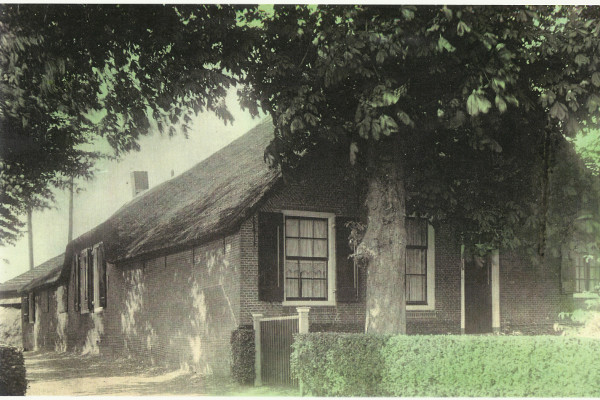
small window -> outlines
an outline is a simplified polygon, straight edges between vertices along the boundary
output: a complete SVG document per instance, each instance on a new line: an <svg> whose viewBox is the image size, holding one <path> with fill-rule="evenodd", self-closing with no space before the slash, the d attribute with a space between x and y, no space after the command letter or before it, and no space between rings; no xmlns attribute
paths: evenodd
<svg viewBox="0 0 600 400"><path fill-rule="evenodd" d="M418 218L406 218L407 243L406 250L406 304L427 304L427 250L428 246L427 235L427 220Z"/></svg>
<svg viewBox="0 0 600 400"><path fill-rule="evenodd" d="M74 258L73 269L74 272L72 276L74 283L74 308L82 313L86 313L92 311L99 311L107 305L107 292L108 284L106 268L106 261L104 257L104 250L102 244L98 244L91 248L84 249Z"/></svg>
<svg viewBox="0 0 600 400"><path fill-rule="evenodd" d="M410 217L406 219L406 225L407 239L406 252L405 283L406 287L405 294L407 309L414 310L435 310L435 234L433 228L426 219Z"/></svg>
<svg viewBox="0 0 600 400"><path fill-rule="evenodd" d="M286 300L328 300L328 264L329 260L328 247L328 218L313 218L289 216L285 220L285 296Z"/></svg>
<svg viewBox="0 0 600 400"><path fill-rule="evenodd" d="M575 254L575 288L577 293L592 292L599 290L598 286L600 285L600 263L592 257L579 254Z"/></svg>

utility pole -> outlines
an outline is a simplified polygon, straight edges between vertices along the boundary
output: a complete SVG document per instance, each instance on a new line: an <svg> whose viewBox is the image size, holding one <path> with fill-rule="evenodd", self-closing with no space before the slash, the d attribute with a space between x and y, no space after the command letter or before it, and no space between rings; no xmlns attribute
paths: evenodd
<svg viewBox="0 0 600 400"><path fill-rule="evenodd" d="M27 227L28 235L29 257L29 268L31 271L34 267L33 241L32 222L32 210L30 205L27 209Z"/></svg>
<svg viewBox="0 0 600 400"><path fill-rule="evenodd" d="M68 240L67 244L71 242L73 238L73 194L74 190L73 177L71 177L69 189L69 215L68 236Z"/></svg>

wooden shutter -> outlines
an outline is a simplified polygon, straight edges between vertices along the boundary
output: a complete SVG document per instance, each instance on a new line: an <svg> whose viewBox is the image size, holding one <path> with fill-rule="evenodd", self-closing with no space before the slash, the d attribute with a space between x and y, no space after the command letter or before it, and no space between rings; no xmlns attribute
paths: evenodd
<svg viewBox="0 0 600 400"><path fill-rule="evenodd" d="M346 227L346 223L353 219L342 217L336 217L335 227L336 229L336 300L339 302L358 302L359 278L358 270L353 259L349 257L355 251L350 246L349 242L350 228Z"/></svg>
<svg viewBox="0 0 600 400"><path fill-rule="evenodd" d="M272 302L283 301L284 286L283 263L284 265L283 250L284 241L283 232L283 215L280 213L265 213L258 214L258 270L259 300Z"/></svg>
<svg viewBox="0 0 600 400"><path fill-rule="evenodd" d="M73 295L72 293L73 301L73 307L74 311L79 312L80 310L80 281L79 272L80 268L79 263L79 257L77 253L73 254L73 263L72 267L73 269L72 273L73 279Z"/></svg>
<svg viewBox="0 0 600 400"><path fill-rule="evenodd" d="M36 318L35 313L36 315L36 296L34 292L29 293L29 321L30 323L34 323Z"/></svg>
<svg viewBox="0 0 600 400"><path fill-rule="evenodd" d="M81 311L87 310L88 304L87 279L87 266L88 264L87 249L79 253L79 306Z"/></svg>
<svg viewBox="0 0 600 400"><path fill-rule="evenodd" d="M563 245L561 249L561 282L562 292L565 294L571 294L575 292L575 270L576 266L575 261L571 256L570 246Z"/></svg>
<svg viewBox="0 0 600 400"><path fill-rule="evenodd" d="M88 308L92 313L94 310L94 267L96 259L97 248L92 251L91 249L87 249L87 283Z"/></svg>
<svg viewBox="0 0 600 400"><path fill-rule="evenodd" d="M104 255L104 249L103 244L97 248L97 261L98 263L97 268L99 284L98 286L99 294L98 292L99 303L99 307L105 308L107 304L106 298L107 296L107 288L106 281L107 283L106 274L106 261Z"/></svg>
<svg viewBox="0 0 600 400"><path fill-rule="evenodd" d="M27 296L23 296L22 299L22 310L23 310L22 314L23 320L24 322L28 322L29 318L29 297Z"/></svg>

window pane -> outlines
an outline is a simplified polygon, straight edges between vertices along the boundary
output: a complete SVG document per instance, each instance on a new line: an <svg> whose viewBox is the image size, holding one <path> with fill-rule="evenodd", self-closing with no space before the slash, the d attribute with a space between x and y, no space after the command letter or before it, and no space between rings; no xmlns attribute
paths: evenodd
<svg viewBox="0 0 600 400"><path fill-rule="evenodd" d="M314 223L314 237L317 238L322 238L326 239L327 237L327 221L325 220L315 220Z"/></svg>
<svg viewBox="0 0 600 400"><path fill-rule="evenodd" d="M298 219L294 219L288 218L286 220L286 236L291 237L298 237Z"/></svg>
<svg viewBox="0 0 600 400"><path fill-rule="evenodd" d="M299 254L298 245L299 247L298 239L293 239L287 238L286 241L286 256L295 257L299 255Z"/></svg>
<svg viewBox="0 0 600 400"><path fill-rule="evenodd" d="M315 239L314 242L314 257L327 257L327 240L325 239Z"/></svg>
<svg viewBox="0 0 600 400"><path fill-rule="evenodd" d="M406 276L406 302L426 302L426 297L425 276Z"/></svg>
<svg viewBox="0 0 600 400"><path fill-rule="evenodd" d="M298 278L299 274L298 261L294 260L290 260L286 261L286 277L289 278Z"/></svg>
<svg viewBox="0 0 600 400"><path fill-rule="evenodd" d="M309 280L309 278L313 278L313 270L311 261L300 261L300 269L301 277L303 278L302 283L302 290L301 297L313 297L313 287L312 280Z"/></svg>
<svg viewBox="0 0 600 400"><path fill-rule="evenodd" d="M299 239L299 247L298 256L303 257L312 257L313 255L312 248L313 240L311 239Z"/></svg>
<svg viewBox="0 0 600 400"><path fill-rule="evenodd" d="M426 249L410 249L406 248L406 274L426 274Z"/></svg>
<svg viewBox="0 0 600 400"><path fill-rule="evenodd" d="M427 246L427 220L420 218L406 218L407 244L409 246Z"/></svg>
<svg viewBox="0 0 600 400"><path fill-rule="evenodd" d="M299 227L299 231L300 237L306 237L310 238L313 237L313 220L300 220Z"/></svg>
<svg viewBox="0 0 600 400"><path fill-rule="evenodd" d="M313 276L314 278L325 279L327 278L327 266L326 262L322 261L316 261L314 262L313 263L313 272L314 270Z"/></svg>
<svg viewBox="0 0 600 400"><path fill-rule="evenodd" d="M299 287L298 289L299 281L299 268L298 261L295 260L289 261L289 259L286 263L286 279L285 292L286 298L290 297L295 298L299 297Z"/></svg>
<svg viewBox="0 0 600 400"><path fill-rule="evenodd" d="M299 291L298 287L299 279L293 279L287 278L285 288L286 298L298 298L299 296Z"/></svg>

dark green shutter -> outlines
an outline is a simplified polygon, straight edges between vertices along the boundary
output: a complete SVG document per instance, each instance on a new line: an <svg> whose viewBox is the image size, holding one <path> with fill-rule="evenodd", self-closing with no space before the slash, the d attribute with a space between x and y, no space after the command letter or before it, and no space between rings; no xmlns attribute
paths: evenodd
<svg viewBox="0 0 600 400"><path fill-rule="evenodd" d="M100 302L99 306L105 308L107 304L106 298L107 294L106 293L107 289L106 280L107 282L106 275L106 261L104 255L104 248L102 244L98 249L98 256L97 258L98 266L97 270L99 275L98 277L99 281L99 302Z"/></svg>
<svg viewBox="0 0 600 400"><path fill-rule="evenodd" d="M88 311L93 312L95 307L94 302L94 267L95 259L94 255L95 251L90 250L92 249L87 249L87 284L88 306Z"/></svg>
<svg viewBox="0 0 600 400"><path fill-rule="evenodd" d="M36 296L34 292L31 292L30 295L29 304L30 302L30 311L29 320L34 323L36 319Z"/></svg>
<svg viewBox="0 0 600 400"><path fill-rule="evenodd" d="M27 323L29 319L29 300L28 296L23 296L22 299L22 307L23 313L22 311L23 321Z"/></svg>
<svg viewBox="0 0 600 400"><path fill-rule="evenodd" d="M258 270L259 300L273 302L283 301L284 287L283 264L284 266L283 251L284 240L283 233L283 215L280 213L273 213L261 212L258 216Z"/></svg>
<svg viewBox="0 0 600 400"><path fill-rule="evenodd" d="M73 261L72 265L73 271L72 275L73 277L73 286L74 288L73 293L73 297L74 311L79 312L80 310L80 276L79 278L80 270L80 261L79 254L75 253L73 256Z"/></svg>
<svg viewBox="0 0 600 400"><path fill-rule="evenodd" d="M349 243L350 228L346 227L346 223L353 220L351 218L341 217L336 217L335 227L336 229L336 300L339 302L354 302L358 301L359 282L358 281L359 275L353 259L349 256L354 252Z"/></svg>

